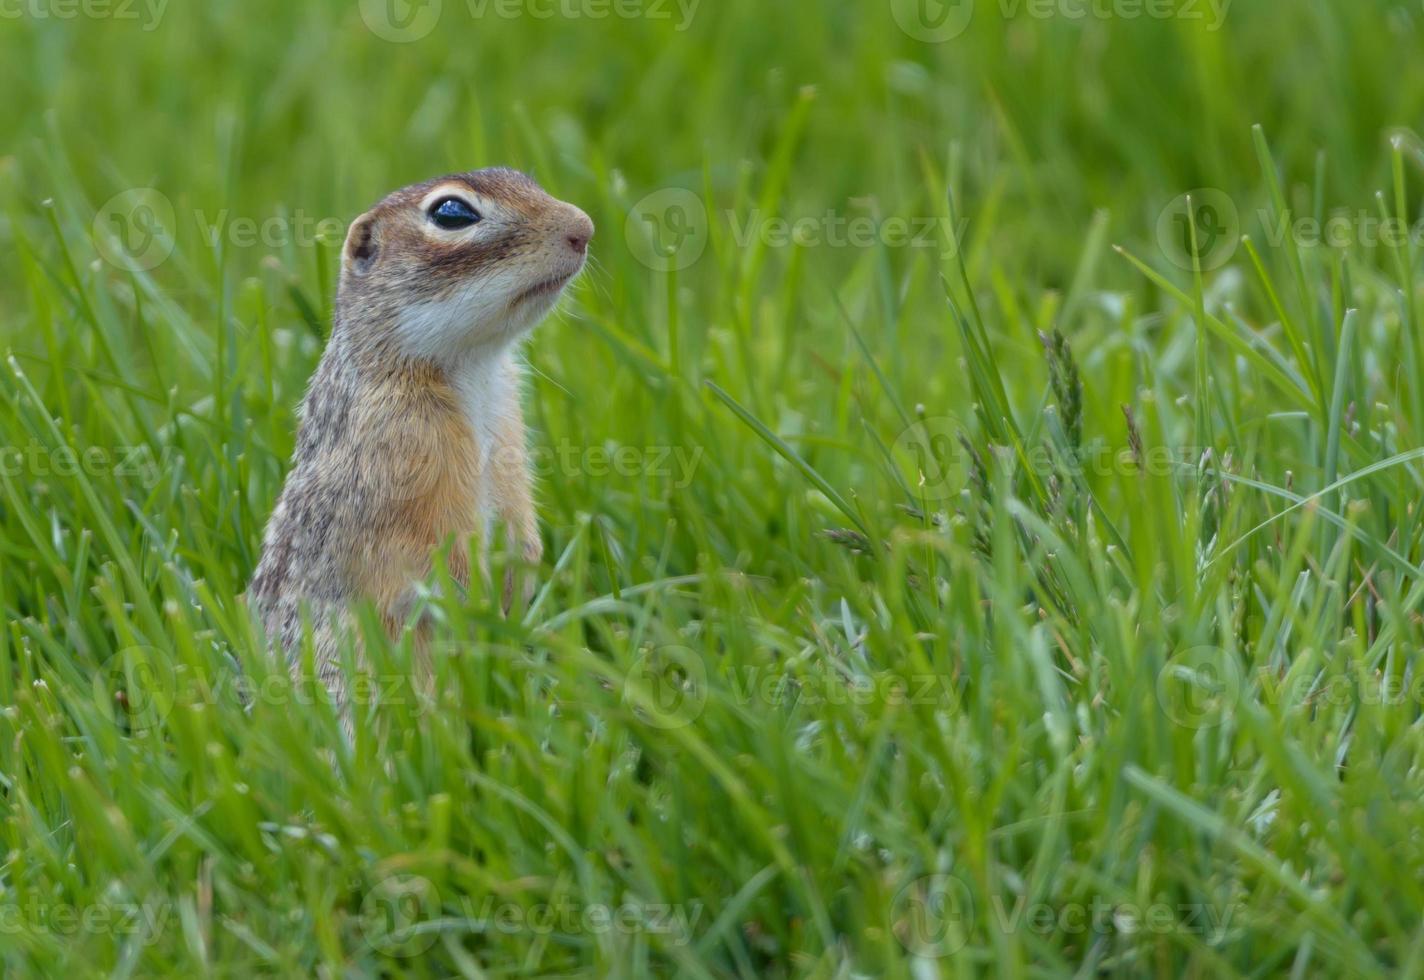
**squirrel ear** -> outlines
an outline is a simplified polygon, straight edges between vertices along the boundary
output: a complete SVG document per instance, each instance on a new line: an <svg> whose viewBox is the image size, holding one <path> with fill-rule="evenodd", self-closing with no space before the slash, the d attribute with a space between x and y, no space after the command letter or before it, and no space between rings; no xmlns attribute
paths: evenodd
<svg viewBox="0 0 1424 980"><path fill-rule="evenodd" d="M358 218L350 227L344 246L344 254L353 271L359 274L365 274L372 267L379 253L379 246L375 235L376 221L374 215L367 213Z"/></svg>

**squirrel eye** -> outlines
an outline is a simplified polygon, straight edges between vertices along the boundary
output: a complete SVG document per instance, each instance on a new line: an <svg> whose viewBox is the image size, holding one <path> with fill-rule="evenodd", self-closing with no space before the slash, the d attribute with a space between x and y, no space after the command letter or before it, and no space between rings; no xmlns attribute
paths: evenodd
<svg viewBox="0 0 1424 980"><path fill-rule="evenodd" d="M450 197L439 201L429 210L429 217L435 225L446 230L457 230L471 226L481 221L481 215L462 199Z"/></svg>

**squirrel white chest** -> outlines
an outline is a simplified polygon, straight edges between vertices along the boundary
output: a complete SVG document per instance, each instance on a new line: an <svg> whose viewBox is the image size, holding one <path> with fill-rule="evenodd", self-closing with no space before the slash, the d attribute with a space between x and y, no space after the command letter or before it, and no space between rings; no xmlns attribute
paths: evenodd
<svg viewBox="0 0 1424 980"><path fill-rule="evenodd" d="M464 416L474 437L478 477L481 488L482 505L489 500L491 490L496 489L505 468L525 466L521 447L508 445L504 437L518 422L518 389L516 368L511 353L502 352L487 358L472 358L453 372L451 380Z"/></svg>

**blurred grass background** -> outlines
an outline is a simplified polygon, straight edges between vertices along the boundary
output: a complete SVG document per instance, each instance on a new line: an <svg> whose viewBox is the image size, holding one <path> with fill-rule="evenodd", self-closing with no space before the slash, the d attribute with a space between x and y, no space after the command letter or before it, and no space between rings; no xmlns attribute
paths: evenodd
<svg viewBox="0 0 1424 980"><path fill-rule="evenodd" d="M448 0L426 36L394 44L371 29L372 4L172 1L162 8L74 8L40 0L0 16L0 344L10 352L0 393L1 773L5 803L0 954L8 975L602 975L793 976L1424 974L1420 655L1419 242L1374 242L1367 216L1418 222L1424 6L1383 0L1178 5L1178 17L1034 15L1039 6L978 2L964 33L936 44L902 28L914 4L705 2L626 18L534 3L514 17ZM531 437L546 460L573 446L577 464L542 481L546 584L526 617L506 621L483 599L435 602L452 646L433 692L417 692L406 649L371 641L376 690L355 745L254 646L239 603L293 444L295 409L325 337L339 242L314 234L319 220L348 221L394 186L492 163L522 167L598 222L590 272L529 345ZM930 248L743 245L738 226L827 214L946 220L963 235ZM173 206L171 257L136 274L103 260L93 227L107 201L149 187ZM1251 242L1197 277L1157 231L1181 195L1204 188L1230 202ZM676 187L698 195L708 251L675 275L640 262L637 202ZM1339 211L1364 241L1333 249L1270 233L1281 214L1320 219ZM642 451L633 470L610 472L589 454L622 446ZM257 245L205 225L275 222ZM631 909L640 924L621 930L586 917L595 908ZM683 916L685 929L654 928L659 909ZM1173 466L1130 465L1160 449Z"/></svg>

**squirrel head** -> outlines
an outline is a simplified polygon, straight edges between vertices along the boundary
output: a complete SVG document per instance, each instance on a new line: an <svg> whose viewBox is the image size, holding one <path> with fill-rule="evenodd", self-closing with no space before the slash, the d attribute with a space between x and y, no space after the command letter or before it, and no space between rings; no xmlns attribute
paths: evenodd
<svg viewBox="0 0 1424 980"><path fill-rule="evenodd" d="M415 358L446 362L468 351L506 344L533 327L552 307L564 289L583 268L595 225L581 209L551 197L534 180L517 171L495 168L442 177L396 191L351 223L344 245L336 305L336 331L351 334L348 339L376 343Z"/></svg>

